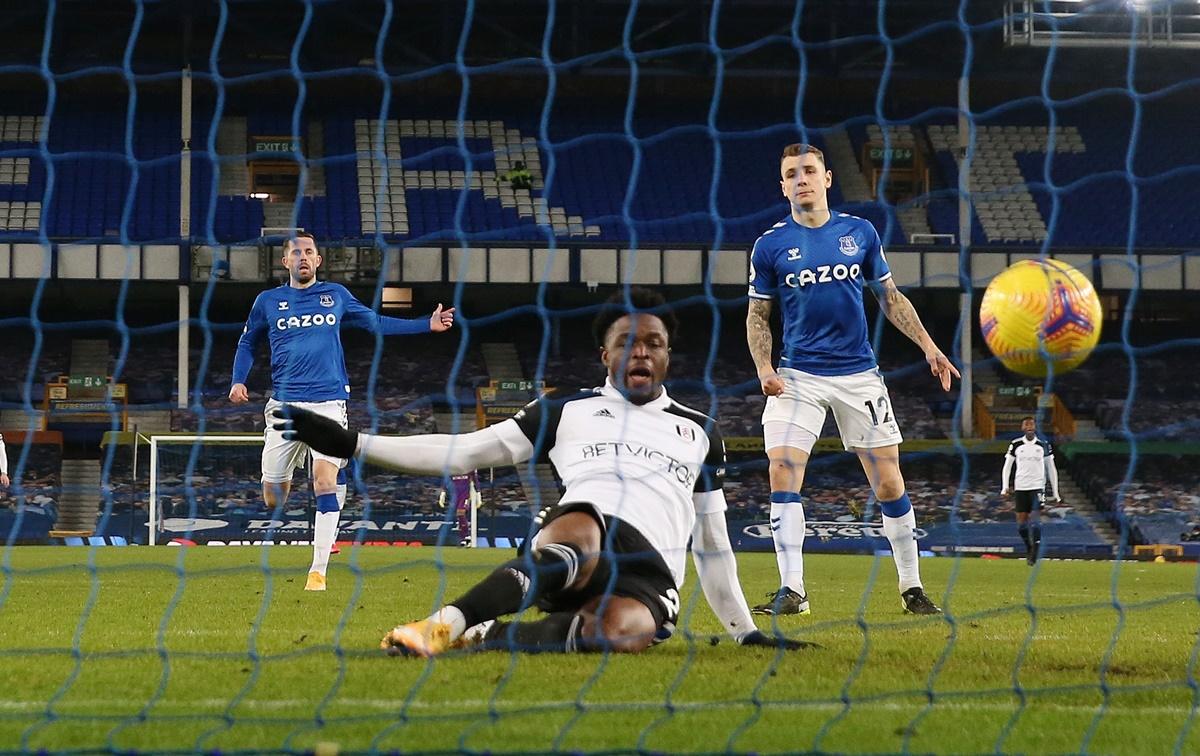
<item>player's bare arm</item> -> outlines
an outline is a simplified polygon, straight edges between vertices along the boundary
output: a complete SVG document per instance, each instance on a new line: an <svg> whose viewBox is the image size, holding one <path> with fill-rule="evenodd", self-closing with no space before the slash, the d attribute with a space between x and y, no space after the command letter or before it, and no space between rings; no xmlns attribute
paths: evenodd
<svg viewBox="0 0 1200 756"><path fill-rule="evenodd" d="M771 301L766 299L750 298L746 324L748 346L757 370L764 395L775 396L783 393L784 387L783 382L772 364L772 335L770 325Z"/></svg>
<svg viewBox="0 0 1200 756"><path fill-rule="evenodd" d="M911 302L898 288L893 280L889 278L881 282L882 290L875 292L886 316L895 327L921 348L930 367L931 374L937 377L944 391L949 391L952 377L961 377L959 372L935 344L925 328Z"/></svg>

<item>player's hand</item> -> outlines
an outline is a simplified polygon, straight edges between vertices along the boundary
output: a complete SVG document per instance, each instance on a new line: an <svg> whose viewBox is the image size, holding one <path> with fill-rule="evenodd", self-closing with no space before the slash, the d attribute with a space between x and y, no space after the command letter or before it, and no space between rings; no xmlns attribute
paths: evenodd
<svg viewBox="0 0 1200 756"><path fill-rule="evenodd" d="M1062 500L1060 496L1055 496L1054 500L1056 503L1060 503L1063 501Z"/></svg>
<svg viewBox="0 0 1200 756"><path fill-rule="evenodd" d="M229 394L230 401L235 404L245 403L249 399L247 387L241 383L235 383L231 388Z"/></svg>
<svg viewBox="0 0 1200 756"><path fill-rule="evenodd" d="M934 347L925 356L933 376L937 377L944 391L949 391L953 377L961 378L960 372L938 348Z"/></svg>
<svg viewBox="0 0 1200 756"><path fill-rule="evenodd" d="M0 474L0 487L7 489L9 487L11 482L9 476L6 474Z"/></svg>
<svg viewBox="0 0 1200 756"><path fill-rule="evenodd" d="M1007 498L1011 496L1011 491L1003 490L1002 490L1000 494L1002 496Z"/></svg>
<svg viewBox="0 0 1200 756"><path fill-rule="evenodd" d="M823 648L819 644L787 638L779 635L769 636L758 629L745 635L738 641L741 646L753 646L768 647L785 650L795 650Z"/></svg>
<svg viewBox="0 0 1200 756"><path fill-rule="evenodd" d="M435 333L442 332L449 330L453 325L455 309L453 308L444 310L440 302L431 316L430 321L430 325L431 331Z"/></svg>
<svg viewBox="0 0 1200 756"><path fill-rule="evenodd" d="M354 456L357 446L358 436L356 432L341 427L337 422L305 409L286 404L272 411L271 429L282 432L284 438L289 441L298 440L306 444L313 450L332 457L348 459Z"/></svg>
<svg viewBox="0 0 1200 756"><path fill-rule="evenodd" d="M785 390L784 380L777 372L773 370L769 372L760 373L759 377L760 379L762 393L766 396L778 396L783 394Z"/></svg>

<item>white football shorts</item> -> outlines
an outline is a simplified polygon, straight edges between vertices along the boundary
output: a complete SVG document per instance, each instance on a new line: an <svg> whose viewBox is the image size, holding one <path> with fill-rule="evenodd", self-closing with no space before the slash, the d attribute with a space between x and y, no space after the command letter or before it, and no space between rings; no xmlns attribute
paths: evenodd
<svg viewBox="0 0 1200 756"><path fill-rule="evenodd" d="M332 457L313 451L301 441L290 441L283 438L282 432L273 430L271 426L274 419L270 413L285 404L272 398L267 402L264 412L266 420L262 458L262 483L278 483L291 481L294 469L304 467L307 454L311 453L313 459L329 461L340 469L346 466L348 460ZM337 422L344 428L348 426L346 403L343 399L319 402L289 402L285 403L309 410Z"/></svg>
<svg viewBox="0 0 1200 756"><path fill-rule="evenodd" d="M845 449L875 448L899 444L903 440L893 413L888 392L878 368L841 376L820 376L789 368L780 368L778 372L784 381L785 389L783 395L767 398L762 418L766 449L789 445L809 453L824 424L827 410L832 409Z"/></svg>

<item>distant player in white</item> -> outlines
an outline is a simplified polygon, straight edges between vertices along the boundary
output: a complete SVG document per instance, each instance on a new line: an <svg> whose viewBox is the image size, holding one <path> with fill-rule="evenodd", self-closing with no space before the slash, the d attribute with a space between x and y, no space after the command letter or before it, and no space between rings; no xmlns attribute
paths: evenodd
<svg viewBox="0 0 1200 756"><path fill-rule="evenodd" d="M1014 494L1018 531L1027 549L1027 564L1032 565L1037 561L1041 539L1040 512L1047 480L1051 485L1052 494L1056 502L1060 501L1058 476L1050 443L1037 437L1035 419L1031 416L1023 418L1021 427L1024 435L1011 442L1005 455L1002 474L1001 496Z"/></svg>
<svg viewBox="0 0 1200 756"><path fill-rule="evenodd" d="M932 614L940 612L923 590L919 574L915 519L899 467L900 432L870 343L862 298L863 287L877 281L873 289L888 319L922 349L932 374L946 391L959 373L933 342L909 300L895 286L876 230L866 219L829 211L827 193L833 177L820 150L805 144L791 144L782 151L780 186L792 212L756 240L751 258L747 339L767 401L762 419L772 492L770 519L782 586L753 611L765 614L808 614L809 602L804 583L802 550L806 526L800 493L806 465L828 412L832 408L845 448L857 453L882 512L883 526L897 566L903 607L909 613ZM783 340L778 371L772 361L771 308L778 298L783 322Z"/></svg>
<svg viewBox="0 0 1200 756"><path fill-rule="evenodd" d="M350 393L339 329L347 325L392 335L442 332L452 328L454 309L443 310L440 304L430 318L404 319L379 316L353 297L344 286L315 279L322 259L312 234L300 231L284 243L282 262L289 272L289 282L257 296L237 347L229 398L235 405L249 400L246 380L252 368L256 343L265 334L270 344L273 393L265 408L267 417L262 458L263 497L268 508L274 510L287 500L294 468L302 467L310 450L304 443L287 439L270 428L270 411L285 402L303 405L346 426L346 402ZM345 468L347 460L312 451L312 470L316 507L313 544L314 556L304 590L325 591L328 560L336 535L346 491Z"/></svg>
<svg viewBox="0 0 1200 756"><path fill-rule="evenodd" d="M638 652L670 636L678 616L689 538L704 594L724 627L740 644L800 648L808 644L780 637L769 638L755 628L740 587L724 514L724 446L714 420L672 401L664 389L675 319L657 292L630 289L631 315L620 293L603 308L592 327L608 375L604 387L534 401L512 419L469 434L384 437L353 433L314 413L292 408L279 412L276 427L326 453L355 456L371 463L419 474L460 473L479 468L519 464L536 456L551 460L566 489L560 504L543 510L537 517L538 530L524 555L505 563L461 597L426 619L396 627L385 636L381 645L391 652L427 657L465 646L565 652L596 650ZM503 623L496 618L536 605L547 613L539 621Z"/></svg>
<svg viewBox="0 0 1200 756"><path fill-rule="evenodd" d="M0 435L0 487L6 491L9 487L11 483L8 473L8 462L6 448L2 435Z"/></svg>

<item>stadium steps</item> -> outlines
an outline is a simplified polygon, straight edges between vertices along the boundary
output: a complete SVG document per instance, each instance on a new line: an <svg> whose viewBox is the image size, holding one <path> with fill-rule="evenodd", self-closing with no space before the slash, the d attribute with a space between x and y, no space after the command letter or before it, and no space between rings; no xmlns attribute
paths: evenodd
<svg viewBox="0 0 1200 756"><path fill-rule="evenodd" d="M218 194L222 196L248 196L250 189L250 180L248 166L245 156L248 143L246 118L226 116L219 123L216 142L216 150L219 157L226 158L240 157L240 159L222 160L219 165L220 173L218 185Z"/></svg>
<svg viewBox="0 0 1200 756"><path fill-rule="evenodd" d="M44 413L39 407L28 411L23 408L17 408L0 410L0 428L16 431L23 431L32 428L36 430L43 428L43 419ZM10 455L10 465L13 459ZM10 449L9 454L13 454Z"/></svg>
<svg viewBox="0 0 1200 756"><path fill-rule="evenodd" d="M990 361L989 356L977 351L974 354L974 363L972 367L972 378L974 391L979 392L986 389L1002 386L1005 382L996 369L994 362Z"/></svg>
<svg viewBox="0 0 1200 756"><path fill-rule="evenodd" d="M127 420L126 427L130 432L135 430L142 434L163 433L171 431L171 411L158 409L143 409L133 406L128 409L126 416Z"/></svg>
<svg viewBox="0 0 1200 756"><path fill-rule="evenodd" d="M913 234L931 234L932 230L929 224L926 204L922 202L916 202L898 206L897 218L903 230L911 241Z"/></svg>
<svg viewBox="0 0 1200 756"><path fill-rule="evenodd" d="M102 376L106 377L110 375L110 359L109 344L107 340L76 339L71 342L70 369L71 375L84 376Z"/></svg>
<svg viewBox="0 0 1200 756"><path fill-rule="evenodd" d="M539 509L557 504L561 498L562 492L550 464L543 463L534 465L534 471L531 472L528 465L522 464L516 466L524 490L530 504L535 505Z"/></svg>
<svg viewBox="0 0 1200 756"><path fill-rule="evenodd" d="M1063 459L1058 459L1055 455L1059 466L1059 491L1064 504L1072 507L1075 513L1087 520L1092 528L1098 536L1114 549L1119 545L1120 539L1119 533L1108 518L1097 509L1092 501L1077 484L1065 466ZM1055 506L1052 501L1047 501L1045 507Z"/></svg>
<svg viewBox="0 0 1200 756"><path fill-rule="evenodd" d="M275 201L263 203L264 217L263 221L264 227L279 229L296 227L293 221L295 206L294 202Z"/></svg>
<svg viewBox="0 0 1200 756"><path fill-rule="evenodd" d="M466 411L458 413L445 411L434 413L434 422L437 433L446 434L465 433L477 430L476 415L472 412Z"/></svg>
<svg viewBox="0 0 1200 756"><path fill-rule="evenodd" d="M834 171L834 178L842 192L843 200L848 203L870 202L872 199L869 186L864 177L849 136L845 129L839 126L830 129L825 135L828 168Z"/></svg>
<svg viewBox="0 0 1200 756"><path fill-rule="evenodd" d="M1076 417L1076 432L1073 441L1106 441L1107 439L1103 431L1093 420Z"/></svg>
<svg viewBox="0 0 1200 756"><path fill-rule="evenodd" d="M482 352L484 360L490 379L494 381L505 380L525 380L525 375L515 345L509 342L492 342L482 344Z"/></svg>
<svg viewBox="0 0 1200 756"><path fill-rule="evenodd" d="M322 161L325 156L324 149L324 125L322 121L312 119L308 124L305 145L308 172L306 184L302 193L307 197L326 197L326 178L324 165Z"/></svg>
<svg viewBox="0 0 1200 756"><path fill-rule="evenodd" d="M58 502L58 519L54 528L59 531L86 532L90 535L94 528L98 506L101 496L101 461L94 459L64 459L61 464L61 492Z"/></svg>

